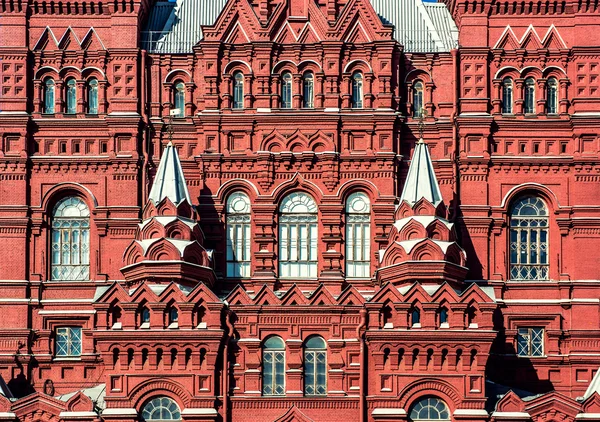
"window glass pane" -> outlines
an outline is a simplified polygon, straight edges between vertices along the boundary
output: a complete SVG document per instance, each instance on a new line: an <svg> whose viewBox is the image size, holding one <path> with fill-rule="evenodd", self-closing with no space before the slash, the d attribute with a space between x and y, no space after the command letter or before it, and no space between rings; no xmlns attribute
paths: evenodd
<svg viewBox="0 0 600 422"><path fill-rule="evenodd" d="M301 192L297 192L287 196L282 202L280 209L279 240L279 253L280 277L316 278L317 274L318 244L317 221L317 205L311 197Z"/></svg>
<svg viewBox="0 0 600 422"><path fill-rule="evenodd" d="M288 109L292 108L292 84L293 82L291 73L287 72L282 75L282 108L286 108Z"/></svg>
<svg viewBox="0 0 600 422"><path fill-rule="evenodd" d="M98 114L98 79L93 78L88 81L88 114Z"/></svg>
<svg viewBox="0 0 600 422"><path fill-rule="evenodd" d="M247 195L241 192L235 192L229 196L226 207L227 237L226 241L227 273L227 277L245 278L250 277L250 247L251 249L250 226L251 221L250 210L250 201Z"/></svg>
<svg viewBox="0 0 600 422"><path fill-rule="evenodd" d="M233 97L234 95L233 108L236 109L244 109L244 75L240 72L234 73L234 83L233 81L234 86L233 90L234 92Z"/></svg>
<svg viewBox="0 0 600 422"><path fill-rule="evenodd" d="M66 102L67 108L66 112L69 114L73 114L76 113L77 103L76 83L75 79L68 79L66 83Z"/></svg>
<svg viewBox="0 0 600 422"><path fill-rule="evenodd" d="M314 108L314 76L310 71L304 75L303 88L303 108Z"/></svg>
<svg viewBox="0 0 600 422"><path fill-rule="evenodd" d="M178 110L176 117L185 117L185 84L182 82L178 82L175 87L174 100L174 108Z"/></svg>
<svg viewBox="0 0 600 422"><path fill-rule="evenodd" d="M413 89L413 116L418 118L422 116L423 112L423 83L419 81L414 84Z"/></svg>
<svg viewBox="0 0 600 422"><path fill-rule="evenodd" d="M352 83L352 108L363 108L363 77L361 73L357 73L353 76Z"/></svg>
<svg viewBox="0 0 600 422"><path fill-rule="evenodd" d="M428 397L419 400L417 403L412 406L410 413L410 421L423 420L450 420L449 411L445 402L435 397Z"/></svg>
<svg viewBox="0 0 600 422"><path fill-rule="evenodd" d="M89 210L87 206L81 199L74 197L68 197L58 202L54 208L52 223L52 230L51 279L56 280L89 280Z"/></svg>
<svg viewBox="0 0 600 422"><path fill-rule="evenodd" d="M47 114L51 114L55 113L55 84L53 79L46 79L44 86L44 107L43 112Z"/></svg>
<svg viewBox="0 0 600 422"><path fill-rule="evenodd" d="M142 422L151 421L181 421L181 414L178 405L171 399L167 397L159 397L154 399L153 399L144 406L141 413Z"/></svg>

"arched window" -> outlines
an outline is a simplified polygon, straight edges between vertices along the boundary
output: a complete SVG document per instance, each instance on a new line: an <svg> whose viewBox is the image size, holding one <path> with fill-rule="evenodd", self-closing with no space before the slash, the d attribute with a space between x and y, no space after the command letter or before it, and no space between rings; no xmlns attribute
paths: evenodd
<svg viewBox="0 0 600 422"><path fill-rule="evenodd" d="M350 195L346 202L346 276L352 278L366 278L370 277L370 204L368 197L363 193L356 192Z"/></svg>
<svg viewBox="0 0 600 422"><path fill-rule="evenodd" d="M262 389L263 395L269 396L272 395L283 395L285 392L285 343L279 336L271 336L263 343L263 369L262 380L263 384Z"/></svg>
<svg viewBox="0 0 600 422"><path fill-rule="evenodd" d="M279 277L308 278L317 278L317 258L318 254L317 241L317 205L312 197L302 192L295 192L284 198L280 206L279 237Z"/></svg>
<svg viewBox="0 0 600 422"><path fill-rule="evenodd" d="M55 81L51 78L47 78L44 83L44 104L43 113L48 114L55 114Z"/></svg>
<svg viewBox="0 0 600 422"><path fill-rule="evenodd" d="M169 311L169 323L172 324L178 322L178 318L179 314L178 313L178 309L175 307L171 307Z"/></svg>
<svg viewBox="0 0 600 422"><path fill-rule="evenodd" d="M90 214L89 209L83 201L76 197L68 197L59 201L54 208L52 218L51 248L52 252L51 265L51 280L63 280L78 281L89 280L89 248L90 236L89 232L90 226L89 218Z"/></svg>
<svg viewBox="0 0 600 422"><path fill-rule="evenodd" d="M548 249L548 211L546 205L539 197L531 196L526 196L519 199L513 204L510 214L510 279L515 280L548 280L549 276Z"/></svg>
<svg viewBox="0 0 600 422"><path fill-rule="evenodd" d="M241 72L237 72L234 74L233 87L233 109L244 109L244 76Z"/></svg>
<svg viewBox="0 0 600 422"><path fill-rule="evenodd" d="M319 336L312 336L306 341L304 349L304 391L306 396L325 395L327 392L326 364L327 362L327 345L323 338Z"/></svg>
<svg viewBox="0 0 600 422"><path fill-rule="evenodd" d="M98 94L99 84L97 78L91 78L88 82L88 114L98 114L99 110L99 105Z"/></svg>
<svg viewBox="0 0 600 422"><path fill-rule="evenodd" d="M303 83L303 107L311 109L314 108L314 75L311 71L304 74Z"/></svg>
<svg viewBox="0 0 600 422"><path fill-rule="evenodd" d="M157 397L145 404L141 413L141 418L143 422L156 421L182 421L179 407L173 400L167 397Z"/></svg>
<svg viewBox="0 0 600 422"><path fill-rule="evenodd" d="M535 81L531 76L525 80L524 99L524 114L531 114L535 113Z"/></svg>
<svg viewBox="0 0 600 422"><path fill-rule="evenodd" d="M415 307L414 306L411 312L411 321L412 327L419 328L420 328L420 312L419 308Z"/></svg>
<svg viewBox="0 0 600 422"><path fill-rule="evenodd" d="M413 117L418 118L422 117L423 113L424 101L423 103L424 87L422 81L416 81L413 85L412 89L413 105Z"/></svg>
<svg viewBox="0 0 600 422"><path fill-rule="evenodd" d="M236 192L228 196L226 210L227 240L227 249L226 253L227 267L227 277L238 278L246 278L250 277L250 266L251 230L250 201L247 195L241 192Z"/></svg>
<svg viewBox="0 0 600 422"><path fill-rule="evenodd" d="M292 86L293 80L292 76L290 72L286 72L282 75L281 90L281 108L290 109L292 108L292 98L293 94Z"/></svg>
<svg viewBox="0 0 600 422"><path fill-rule="evenodd" d="M447 406L445 402L435 397L428 397L420 400L415 404L413 406L410 412L410 421L439 420L450 420L450 414Z"/></svg>
<svg viewBox="0 0 600 422"><path fill-rule="evenodd" d="M548 79L547 86L547 114L558 114L558 84L557 79L552 77Z"/></svg>
<svg viewBox="0 0 600 422"><path fill-rule="evenodd" d="M185 85L182 81L175 84L174 99L174 108L178 111L175 117L185 117Z"/></svg>
<svg viewBox="0 0 600 422"><path fill-rule="evenodd" d="M505 77L502 82L502 114L513 114L513 80L509 77Z"/></svg>
<svg viewBox="0 0 600 422"><path fill-rule="evenodd" d="M150 311L147 307L143 307L141 313L141 323L140 328L150 328Z"/></svg>
<svg viewBox="0 0 600 422"><path fill-rule="evenodd" d="M77 111L77 89L76 82L74 78L69 78L66 82L66 114L75 114Z"/></svg>
<svg viewBox="0 0 600 422"><path fill-rule="evenodd" d="M364 107L364 86L363 77L362 73L354 73L352 80L352 108L360 109Z"/></svg>
<svg viewBox="0 0 600 422"><path fill-rule="evenodd" d="M449 327L448 314L448 310L444 307L443 306L440 310L439 315L440 328L447 328Z"/></svg>

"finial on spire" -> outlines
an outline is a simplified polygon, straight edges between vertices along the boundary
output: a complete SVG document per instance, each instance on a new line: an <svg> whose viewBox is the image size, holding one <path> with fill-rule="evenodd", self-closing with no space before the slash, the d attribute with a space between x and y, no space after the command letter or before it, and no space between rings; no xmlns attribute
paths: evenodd
<svg viewBox="0 0 600 422"><path fill-rule="evenodd" d="M186 199L191 206L192 203L176 148L173 145L170 140L163 152L159 166L148 198L156 204L160 203L167 196L173 204L178 205Z"/></svg>
<svg viewBox="0 0 600 422"><path fill-rule="evenodd" d="M420 109L419 118L419 127L418 125L419 131L419 138L418 143L420 144L424 143L423 135L425 126L424 121L425 117L427 117L427 111L424 107Z"/></svg>

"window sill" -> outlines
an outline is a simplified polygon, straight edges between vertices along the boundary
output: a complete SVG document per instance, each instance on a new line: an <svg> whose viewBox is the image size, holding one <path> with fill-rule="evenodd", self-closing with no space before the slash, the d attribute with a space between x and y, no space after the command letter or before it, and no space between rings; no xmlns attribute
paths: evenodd
<svg viewBox="0 0 600 422"><path fill-rule="evenodd" d="M54 362L67 361L81 361L81 356L64 356L56 357L56 355L53 359Z"/></svg>

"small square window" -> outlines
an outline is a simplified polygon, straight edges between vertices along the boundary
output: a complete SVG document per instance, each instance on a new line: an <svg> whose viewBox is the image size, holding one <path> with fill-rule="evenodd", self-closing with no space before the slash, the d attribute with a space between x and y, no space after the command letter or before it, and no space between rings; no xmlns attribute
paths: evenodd
<svg viewBox="0 0 600 422"><path fill-rule="evenodd" d="M540 357L544 356L544 328L518 328L517 349L518 356L525 357Z"/></svg>
<svg viewBox="0 0 600 422"><path fill-rule="evenodd" d="M56 329L56 349L55 356L60 357L77 357L81 356L82 344L82 327L62 327Z"/></svg>

